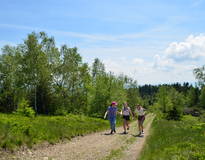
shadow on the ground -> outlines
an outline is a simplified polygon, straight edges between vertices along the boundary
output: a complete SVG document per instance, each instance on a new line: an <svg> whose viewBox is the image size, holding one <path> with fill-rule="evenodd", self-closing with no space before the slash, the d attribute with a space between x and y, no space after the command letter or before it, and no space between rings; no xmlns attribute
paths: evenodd
<svg viewBox="0 0 205 160"><path fill-rule="evenodd" d="M116 134L123 135L128 135L128 132L125 133L123 132L119 133Z"/></svg>
<svg viewBox="0 0 205 160"><path fill-rule="evenodd" d="M115 134L107 133L102 134L104 135L108 135L106 136L110 135L114 135Z"/></svg>
<svg viewBox="0 0 205 160"><path fill-rule="evenodd" d="M144 136L145 135L141 135L137 134L138 135L130 134L134 137L138 137L143 138Z"/></svg>

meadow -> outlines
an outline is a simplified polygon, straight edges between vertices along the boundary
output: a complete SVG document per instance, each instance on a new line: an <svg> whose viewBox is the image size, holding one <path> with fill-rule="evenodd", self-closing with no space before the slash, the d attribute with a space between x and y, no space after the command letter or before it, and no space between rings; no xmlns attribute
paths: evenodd
<svg viewBox="0 0 205 160"><path fill-rule="evenodd" d="M38 116L33 118L20 115L10 114L0 114L0 148L3 149L12 150L16 149L21 146L31 147L35 144L46 142L53 144L66 139L70 139L76 136L80 136L94 132L110 128L109 127L109 123L105 120L94 118L89 117L81 115L77 115L69 114L65 116Z"/></svg>
<svg viewBox="0 0 205 160"><path fill-rule="evenodd" d="M182 121L177 121L161 119L155 119L152 125L151 134L147 140L146 144L142 153L141 156L140 160L204 160L205 158L205 124L202 120L201 122L198 117L195 117L189 115L183 116Z"/></svg>

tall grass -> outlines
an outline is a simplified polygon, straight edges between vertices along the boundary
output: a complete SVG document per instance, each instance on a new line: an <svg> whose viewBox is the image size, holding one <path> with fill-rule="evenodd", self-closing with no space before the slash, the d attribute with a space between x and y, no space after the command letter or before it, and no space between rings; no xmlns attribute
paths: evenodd
<svg viewBox="0 0 205 160"><path fill-rule="evenodd" d="M73 137L90 133L109 128L109 122L101 119L92 118L84 116L79 116L70 114L66 116L38 116L34 118L25 117L17 115L0 114L0 148L3 148L12 150L19 146L25 145L31 147L32 145L46 141L50 143L55 143L63 139L70 139Z"/></svg>
<svg viewBox="0 0 205 160"><path fill-rule="evenodd" d="M183 121L170 121L162 119L160 120L154 120L151 131L151 134L147 141L141 156L140 160L205 160L205 123L199 122L197 118L195 117L190 116L186 116L181 120Z"/></svg>

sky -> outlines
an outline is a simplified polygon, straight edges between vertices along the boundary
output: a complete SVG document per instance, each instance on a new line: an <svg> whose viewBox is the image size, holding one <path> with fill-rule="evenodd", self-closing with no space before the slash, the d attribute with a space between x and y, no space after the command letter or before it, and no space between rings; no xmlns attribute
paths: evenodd
<svg viewBox="0 0 205 160"><path fill-rule="evenodd" d="M77 47L80 54L83 58L83 61L91 65L95 58L99 58L105 65L107 71L114 72L116 75L121 74L125 74L138 81L139 85L148 84L178 83L189 82L194 84L196 80L193 74L193 69L201 66L205 64L205 0L115 0L22 0L0 0L0 48L7 44L12 45L21 44L28 34L33 31L38 32L43 31L55 38L58 47L66 43L69 47Z"/></svg>

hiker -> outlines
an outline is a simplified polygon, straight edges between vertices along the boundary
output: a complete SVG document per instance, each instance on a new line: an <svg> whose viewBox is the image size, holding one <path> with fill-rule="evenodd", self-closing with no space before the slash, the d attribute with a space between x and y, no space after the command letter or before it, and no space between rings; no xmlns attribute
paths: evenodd
<svg viewBox="0 0 205 160"><path fill-rule="evenodd" d="M140 137L143 133L144 135L143 127L143 123L145 119L145 110L142 106L138 104L136 107L136 109L138 116L138 121L139 135Z"/></svg>
<svg viewBox="0 0 205 160"><path fill-rule="evenodd" d="M105 111L104 120L108 114L108 119L110 122L110 126L111 130L110 134L113 134L113 132L116 133L115 124L116 126L116 116L118 112L117 109L117 102L113 101L109 107L108 106L106 113Z"/></svg>
<svg viewBox="0 0 205 160"><path fill-rule="evenodd" d="M123 102L123 107L121 112L123 119L123 127L124 131L123 134L127 134L126 130L129 130L130 127L129 126L130 116L134 117L133 116L132 112L130 108L129 106L128 108L128 104L125 102L124 104Z"/></svg>

